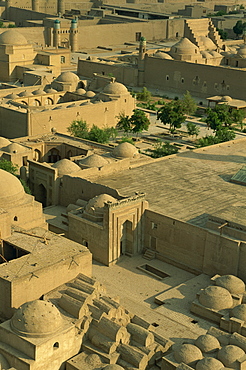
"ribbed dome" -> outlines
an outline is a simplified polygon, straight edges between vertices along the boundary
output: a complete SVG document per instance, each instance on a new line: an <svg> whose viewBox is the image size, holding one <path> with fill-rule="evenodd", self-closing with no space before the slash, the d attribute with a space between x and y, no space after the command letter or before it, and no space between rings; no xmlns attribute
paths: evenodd
<svg viewBox="0 0 246 370"><path fill-rule="evenodd" d="M51 302L47 301L39 300L29 302L25 303L16 311L11 320L11 328L16 332L21 335L25 336L38 337L43 337L48 336L53 334L63 327L64 323L60 313L58 309Z"/></svg>
<svg viewBox="0 0 246 370"><path fill-rule="evenodd" d="M112 154L113 157L118 158L133 158L138 156L139 154L138 149L133 145L127 142L123 142L113 149Z"/></svg>
<svg viewBox="0 0 246 370"><path fill-rule="evenodd" d="M203 357L202 353L199 348L194 345L190 344L183 344L176 347L174 351L174 356L175 360L179 363L183 363L182 362L188 365L192 365L193 364L197 361L202 359Z"/></svg>
<svg viewBox="0 0 246 370"><path fill-rule="evenodd" d="M13 175L8 172L1 169L0 170L0 190L1 188L0 197L0 208L5 208L5 206L11 203L11 204L15 204L19 202L24 196L25 194L24 189L21 183L16 176Z"/></svg>
<svg viewBox="0 0 246 370"><path fill-rule="evenodd" d="M183 38L171 47L171 52L175 54L194 54L197 50L197 52L199 51L198 47L194 44L187 38Z"/></svg>
<svg viewBox="0 0 246 370"><path fill-rule="evenodd" d="M238 319L244 321L246 321L246 304L240 304L233 308L230 312L230 316L233 317L237 318Z"/></svg>
<svg viewBox="0 0 246 370"><path fill-rule="evenodd" d="M104 158L101 156L97 154L93 154L84 158L79 161L79 164L88 167L100 167L104 166L108 164L108 161Z"/></svg>
<svg viewBox="0 0 246 370"><path fill-rule="evenodd" d="M89 98L93 98L96 94L92 91L87 91L85 94L85 96Z"/></svg>
<svg viewBox="0 0 246 370"><path fill-rule="evenodd" d="M24 92L23 90L20 94L19 92L19 97L28 97L32 96L32 92L24 90Z"/></svg>
<svg viewBox="0 0 246 370"><path fill-rule="evenodd" d="M216 359L211 357L206 357L199 361L198 362L196 366L196 370L220 370L224 369L223 363Z"/></svg>
<svg viewBox="0 0 246 370"><path fill-rule="evenodd" d="M103 213L105 203L109 202L114 203L118 201L113 197L107 194L101 194L98 196L93 197L95 198L90 199L87 205L86 206L86 212L91 213Z"/></svg>
<svg viewBox="0 0 246 370"><path fill-rule="evenodd" d="M220 348L220 344L218 340L218 339L211 335L207 334L199 336L196 340L195 343L195 345L204 353L210 353L215 351Z"/></svg>
<svg viewBox="0 0 246 370"><path fill-rule="evenodd" d="M13 100L19 97L20 96L14 93L10 93L12 94L7 95L5 98Z"/></svg>
<svg viewBox="0 0 246 370"><path fill-rule="evenodd" d="M63 82L72 83L79 82L79 77L75 74L71 72L67 71L68 72L63 72L57 77L56 81Z"/></svg>
<svg viewBox="0 0 246 370"><path fill-rule="evenodd" d="M225 275L218 277L215 281L216 285L219 286L220 286L226 289L232 294L239 294L244 292L245 290L245 285L243 281L239 278L233 275ZM223 97L224 101L230 101L231 99L231 97L227 96L225 96Z"/></svg>
<svg viewBox="0 0 246 370"><path fill-rule="evenodd" d="M86 90L82 88L80 88L76 90L76 94L77 93L81 95L84 95L86 92Z"/></svg>
<svg viewBox="0 0 246 370"><path fill-rule="evenodd" d="M25 37L17 31L12 29L10 29L0 34L0 45L4 44L13 45L26 45L27 43L27 41Z"/></svg>
<svg viewBox="0 0 246 370"><path fill-rule="evenodd" d="M224 309L231 308L233 304L233 301L229 291L224 288L217 286L209 286L200 292L199 301L203 306L213 309L217 311Z"/></svg>
<svg viewBox="0 0 246 370"><path fill-rule="evenodd" d="M173 58L168 54L164 52L158 51L152 56L162 59L168 59L172 60Z"/></svg>
<svg viewBox="0 0 246 370"><path fill-rule="evenodd" d="M105 87L103 91L107 94L117 95L124 94L128 93L128 91L126 87L122 84L117 82L112 82L105 86Z"/></svg>
<svg viewBox="0 0 246 370"><path fill-rule="evenodd" d="M6 138L2 137L0 137L0 138L0 148L8 146L10 144L12 143Z"/></svg>
<svg viewBox="0 0 246 370"><path fill-rule="evenodd" d="M230 368L237 369L238 368L236 363L235 362L243 356L245 355L245 352L240 348L234 345L227 345L220 349L218 353L218 358L224 365L225 366Z"/></svg>
<svg viewBox="0 0 246 370"><path fill-rule="evenodd" d="M44 95L45 93L45 91L40 88L41 89L38 89L32 92L33 95Z"/></svg>
<svg viewBox="0 0 246 370"><path fill-rule="evenodd" d="M64 175L71 174L72 173L80 170L80 167L76 164L68 159L61 159L52 165L53 168L57 168L58 170L58 176L62 176Z"/></svg>

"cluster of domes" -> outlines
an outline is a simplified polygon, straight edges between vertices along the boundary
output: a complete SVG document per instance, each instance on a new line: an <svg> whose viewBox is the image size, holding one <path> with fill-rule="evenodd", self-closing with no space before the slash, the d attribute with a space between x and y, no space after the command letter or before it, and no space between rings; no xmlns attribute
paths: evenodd
<svg viewBox="0 0 246 370"><path fill-rule="evenodd" d="M225 309L229 309L233 307L233 301L232 294L243 294L245 291L245 285L243 281L237 277L232 275L224 275L216 278L215 281L215 285L206 287L206 288L201 290L199 297L199 303L208 308L218 311ZM244 305L239 305L237 309L235 308L231 311L235 313L234 314L239 316L244 317L244 311L246 311Z"/></svg>
<svg viewBox="0 0 246 370"><path fill-rule="evenodd" d="M11 320L11 326L12 330L18 334L23 336L40 337L44 337L53 334L58 331L63 327L64 323L63 319L58 309L51 302L47 301L39 300L29 302L25 303L16 311Z"/></svg>
<svg viewBox="0 0 246 370"><path fill-rule="evenodd" d="M238 360L245 355L245 353L243 349L237 346L233 345L228 345L221 348L218 353L218 359L223 363L225 367L232 368L236 369L236 361Z"/></svg>
<svg viewBox="0 0 246 370"><path fill-rule="evenodd" d="M184 344L176 346L176 347L174 351L174 356L175 360L179 363L184 363L187 365L192 365L196 363L197 361L202 359L203 357L201 350L199 348L192 344Z"/></svg>
<svg viewBox="0 0 246 370"><path fill-rule="evenodd" d="M65 158L58 161L53 164L52 167L57 169L58 171L58 176L60 177L64 175L67 175L80 170L80 167L75 163L70 160Z"/></svg>
<svg viewBox="0 0 246 370"><path fill-rule="evenodd" d="M112 156L119 159L130 158L135 158L139 156L139 153L137 148L133 145L127 142L123 142L114 148L112 152Z"/></svg>

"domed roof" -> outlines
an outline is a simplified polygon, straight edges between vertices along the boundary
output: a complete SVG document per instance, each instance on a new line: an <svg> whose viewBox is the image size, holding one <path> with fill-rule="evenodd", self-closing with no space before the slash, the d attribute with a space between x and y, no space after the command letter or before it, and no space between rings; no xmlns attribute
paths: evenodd
<svg viewBox="0 0 246 370"><path fill-rule="evenodd" d="M171 52L177 54L191 54L195 53L195 50L199 50L197 46L191 42L188 38L183 38L171 47Z"/></svg>
<svg viewBox="0 0 246 370"><path fill-rule="evenodd" d="M222 57L222 55L218 52L214 50L213 50L209 52L213 57Z"/></svg>
<svg viewBox="0 0 246 370"><path fill-rule="evenodd" d="M65 72L63 72L57 77L56 81L63 82L72 83L79 82L79 78L76 74L69 71Z"/></svg>
<svg viewBox="0 0 246 370"><path fill-rule="evenodd" d="M49 89L45 90L47 94L52 93L58 93L56 92L58 91L53 88L47 88Z"/></svg>
<svg viewBox="0 0 246 370"><path fill-rule="evenodd" d="M22 34L17 31L13 29L10 29L0 34L0 45L4 44L15 45L25 45L28 43L26 39Z"/></svg>
<svg viewBox="0 0 246 370"><path fill-rule="evenodd" d="M85 94L85 96L89 98L93 98L96 94L92 91L87 91Z"/></svg>
<svg viewBox="0 0 246 370"><path fill-rule="evenodd" d="M64 175L71 174L72 173L80 170L80 167L76 164L70 160L68 159L61 159L52 165L53 168L57 168L58 170L58 176L62 176Z"/></svg>
<svg viewBox="0 0 246 370"><path fill-rule="evenodd" d="M32 92L33 95L41 95L45 94L45 91L44 90L40 88L41 89L38 89Z"/></svg>
<svg viewBox="0 0 246 370"><path fill-rule="evenodd" d="M95 198L90 199L86 206L86 211L90 213L91 212L95 212L102 213L104 208L105 203L110 202L110 203L114 203L117 202L117 199L107 194L101 194L98 196L93 197Z"/></svg>
<svg viewBox="0 0 246 370"><path fill-rule="evenodd" d="M79 159L79 164L84 166L91 167L102 167L108 164L108 161L104 158L101 156L97 154L92 154L92 155L85 157L80 160Z"/></svg>
<svg viewBox="0 0 246 370"><path fill-rule="evenodd" d="M12 143L6 138L2 137L0 137L0 148L5 147L3 146L7 146Z"/></svg>
<svg viewBox="0 0 246 370"><path fill-rule="evenodd" d="M238 55L244 58L246 58L246 44L244 44L238 49L237 53Z"/></svg>
<svg viewBox="0 0 246 370"><path fill-rule="evenodd" d="M14 93L12 93L8 95L4 98L11 99L12 99L12 100L17 98L20 96Z"/></svg>
<svg viewBox="0 0 246 370"><path fill-rule="evenodd" d="M100 358L99 355L95 354L90 354L85 358L85 362L90 366L95 368L100 366L98 365L102 365L100 364L102 363Z"/></svg>
<svg viewBox="0 0 246 370"><path fill-rule="evenodd" d="M112 152L112 156L118 158L133 158L139 155L138 149L133 145L127 142L123 142L114 148Z"/></svg>
<svg viewBox="0 0 246 370"><path fill-rule="evenodd" d="M197 370L220 370L224 369L223 363L216 359L211 357L206 357L201 360L197 362L196 369Z"/></svg>
<svg viewBox="0 0 246 370"><path fill-rule="evenodd" d="M233 317L234 317L240 320L245 321L246 321L246 304L242 304L235 306L230 312L230 316Z"/></svg>
<svg viewBox="0 0 246 370"><path fill-rule="evenodd" d="M203 306L213 309L217 311L224 309L231 308L233 304L233 301L231 295L228 290L222 287L218 286L209 286L200 292L199 301Z"/></svg>
<svg viewBox="0 0 246 370"><path fill-rule="evenodd" d="M3 151L10 153L19 153L26 152L28 149L25 147L17 143L13 143L13 142L8 145L2 148Z"/></svg>
<svg viewBox="0 0 246 370"><path fill-rule="evenodd" d="M77 93L81 95L84 95L86 92L86 90L82 88L80 88L76 90L76 94Z"/></svg>
<svg viewBox="0 0 246 370"><path fill-rule="evenodd" d="M220 101L225 102L229 102L233 99L229 96L222 96L220 100Z"/></svg>
<svg viewBox="0 0 246 370"><path fill-rule="evenodd" d="M203 43L207 51L208 50L216 50L216 46L212 40L208 37L204 36L200 36L200 39Z"/></svg>
<svg viewBox="0 0 246 370"><path fill-rule="evenodd" d="M11 320L11 328L16 332L21 335L25 336L40 337L48 336L56 332L61 329L64 323L60 313L58 309L51 302L42 300L35 300L30 302L25 303L16 311Z"/></svg>
<svg viewBox="0 0 246 370"><path fill-rule="evenodd" d="M1 188L0 197L0 206L1 208L5 208L6 204L15 204L24 197L25 194L24 189L21 183L16 176L13 175L8 172L1 169L0 170L0 190Z"/></svg>
<svg viewBox="0 0 246 370"><path fill-rule="evenodd" d="M108 364L110 365L105 365L107 366L102 369L104 370L124 370L124 368L119 365L115 364Z"/></svg>
<svg viewBox="0 0 246 370"><path fill-rule="evenodd" d="M183 363L182 362L188 365L192 365L195 362L202 359L203 357L202 353L199 348L192 344L184 344L176 346L176 347L174 351L174 356L175 360L179 363Z"/></svg>
<svg viewBox="0 0 246 370"><path fill-rule="evenodd" d="M218 359L225 365L223 366L234 368L236 369L235 365L235 361L239 359L243 356L245 355L245 354L244 350L237 346L233 345L228 345L221 348L218 353Z"/></svg>
<svg viewBox="0 0 246 370"><path fill-rule="evenodd" d="M218 340L218 339L211 335L207 334L199 336L196 340L195 343L195 345L204 353L210 353L215 351L220 348L220 344Z"/></svg>
<svg viewBox="0 0 246 370"><path fill-rule="evenodd" d="M117 82L111 82L107 85L106 85L103 91L104 93L108 94L117 95L124 94L128 93L127 87L122 84Z"/></svg>
<svg viewBox="0 0 246 370"><path fill-rule="evenodd" d="M19 92L19 97L28 97L32 95L32 92L24 90L24 92L23 90L20 94Z"/></svg>
<svg viewBox="0 0 246 370"><path fill-rule="evenodd" d="M232 294L236 294L243 293L245 290L245 285L243 281L239 278L233 275L224 275L217 278L216 278L215 282L217 286L220 286L226 289ZM231 99L231 97L227 96L223 96L224 101L230 101Z"/></svg>
<svg viewBox="0 0 246 370"><path fill-rule="evenodd" d="M168 59L172 60L173 58L168 54L164 52L158 51L152 56L162 59Z"/></svg>

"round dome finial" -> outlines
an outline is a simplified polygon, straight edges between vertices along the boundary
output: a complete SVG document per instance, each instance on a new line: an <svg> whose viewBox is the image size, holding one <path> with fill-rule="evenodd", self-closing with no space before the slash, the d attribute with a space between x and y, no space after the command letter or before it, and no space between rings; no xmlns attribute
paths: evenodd
<svg viewBox="0 0 246 370"><path fill-rule="evenodd" d="M53 334L62 328L64 324L62 317L58 309L51 302L42 300L35 300L30 302L25 303L16 311L11 320L10 324L12 329L18 334L22 336L39 337L45 337Z"/></svg>

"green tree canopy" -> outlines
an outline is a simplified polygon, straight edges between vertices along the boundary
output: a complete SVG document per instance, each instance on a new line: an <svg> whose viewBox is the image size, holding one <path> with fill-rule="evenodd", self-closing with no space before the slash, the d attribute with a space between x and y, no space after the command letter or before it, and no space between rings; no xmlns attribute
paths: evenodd
<svg viewBox="0 0 246 370"><path fill-rule="evenodd" d="M146 87L143 87L141 92L138 92L137 95L137 100L147 101L151 98L151 94L150 91L148 91Z"/></svg>
<svg viewBox="0 0 246 370"><path fill-rule="evenodd" d="M189 136L195 136L197 137L200 131L200 130L199 126L198 126L192 122L187 122L186 128Z"/></svg>
<svg viewBox="0 0 246 370"><path fill-rule="evenodd" d="M87 121L79 120L74 120L68 128L68 132L72 134L73 136L89 140L94 141L101 143L108 143L110 139L111 138L115 138L117 134L117 130L116 129L112 127L100 128L95 125L94 124L90 130L89 130L88 126L86 122Z"/></svg>
<svg viewBox="0 0 246 370"><path fill-rule="evenodd" d="M133 112L132 116L130 117L130 121L132 129L132 132L137 133L139 133L145 130L147 131L149 127L150 123L150 122L143 110L135 109Z"/></svg>
<svg viewBox="0 0 246 370"><path fill-rule="evenodd" d="M116 126L118 129L123 131L127 133L131 132L131 126L130 117L123 112L121 112L118 117L117 115L116 117L118 120L117 126Z"/></svg>
<svg viewBox="0 0 246 370"><path fill-rule="evenodd" d="M73 120L71 124L68 128L68 132L72 134L73 136L83 138L85 139L88 138L88 126L86 122L87 121L79 120Z"/></svg>
<svg viewBox="0 0 246 370"><path fill-rule="evenodd" d="M157 119L161 121L164 125L169 125L169 129L171 133L174 133L176 129L181 127L182 123L185 122L186 117L183 113L182 103L181 103L179 99L178 101L173 101L166 103L158 110L157 115Z"/></svg>
<svg viewBox="0 0 246 370"><path fill-rule="evenodd" d="M233 28L233 32L238 36L242 35L244 31L246 28L246 22L243 23L242 20L238 20Z"/></svg>
<svg viewBox="0 0 246 370"><path fill-rule="evenodd" d="M164 143L159 139L154 145L154 147L155 148L147 150L152 154L149 155L153 158L158 158L169 155L175 154L178 152L178 148L172 144L165 142Z"/></svg>
<svg viewBox="0 0 246 370"><path fill-rule="evenodd" d="M181 104L183 111L184 115L185 114L191 115L195 113L197 109L197 105L195 101L192 97L189 91L186 91L186 92L181 100Z"/></svg>
<svg viewBox="0 0 246 370"><path fill-rule="evenodd" d="M233 116L231 112L231 110L229 106L225 104L217 104L213 109L209 108L207 110L207 116L205 120L205 121L210 128L214 131L216 131L222 128L223 127L230 127L234 121Z"/></svg>

